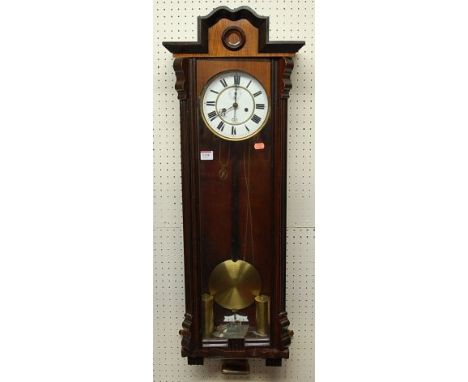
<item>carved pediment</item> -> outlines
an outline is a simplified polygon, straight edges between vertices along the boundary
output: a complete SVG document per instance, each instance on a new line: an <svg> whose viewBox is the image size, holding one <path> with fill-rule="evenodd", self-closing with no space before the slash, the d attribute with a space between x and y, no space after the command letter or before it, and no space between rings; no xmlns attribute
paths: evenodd
<svg viewBox="0 0 468 382"><path fill-rule="evenodd" d="M269 17L259 16L255 11L248 7L240 7L233 10L225 6L214 9L208 16L198 17L198 41L170 42L163 42L164 46L176 56L201 56L205 55L234 57L239 56L253 56L294 55L305 43L301 41L269 41Z"/></svg>

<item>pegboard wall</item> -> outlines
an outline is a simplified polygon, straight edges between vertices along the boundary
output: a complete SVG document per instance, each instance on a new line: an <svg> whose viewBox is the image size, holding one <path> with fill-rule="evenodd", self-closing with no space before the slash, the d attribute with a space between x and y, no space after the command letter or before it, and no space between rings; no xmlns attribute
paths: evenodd
<svg viewBox="0 0 468 382"><path fill-rule="evenodd" d="M154 226L154 381L161 382L246 380L259 381L314 381L314 194L314 1L272 0L245 1L155 0L154 7ZM261 15L270 17L270 40L303 40L307 43L296 56L289 102L288 139L287 257L287 309L292 329L295 333L290 349L290 359L284 360L282 368L266 367L263 360L250 360L251 375L241 377L225 376L221 374L219 360L205 359L205 366L188 366L186 358L180 357L180 337L178 333L185 313L182 213L179 102L174 88L175 80L172 55L162 46L162 41L193 41L197 39L197 16L206 15L221 4L233 8L248 5Z"/></svg>

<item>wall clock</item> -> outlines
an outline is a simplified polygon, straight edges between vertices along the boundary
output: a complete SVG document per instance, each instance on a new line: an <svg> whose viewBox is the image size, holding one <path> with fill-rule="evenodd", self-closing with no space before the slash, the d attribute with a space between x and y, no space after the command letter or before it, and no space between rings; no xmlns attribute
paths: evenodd
<svg viewBox="0 0 468 382"><path fill-rule="evenodd" d="M248 7L233 9L218 7L207 16L198 18L198 42L163 42L164 46L173 54L176 77L176 88L180 102L184 244L186 311L182 326L182 356L188 357L188 364L202 364L205 357L223 358L223 373L248 372L248 358L264 358L268 366L281 366L283 358L288 358L292 334L286 312L285 289L286 266L286 175L287 101L291 87L290 77L293 67L293 57L305 42L268 41L269 19L258 15Z"/></svg>

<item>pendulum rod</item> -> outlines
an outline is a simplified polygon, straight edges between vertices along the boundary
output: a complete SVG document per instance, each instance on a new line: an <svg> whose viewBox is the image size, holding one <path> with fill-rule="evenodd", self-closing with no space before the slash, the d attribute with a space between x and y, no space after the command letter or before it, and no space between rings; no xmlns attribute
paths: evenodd
<svg viewBox="0 0 468 382"><path fill-rule="evenodd" d="M243 155L244 173L244 177L246 192L246 218L244 238L244 252L243 259L246 260L248 251L250 248L250 260L253 265L254 263L254 247L253 226L252 211L250 193L250 173L251 153L250 146L246 146Z"/></svg>
<svg viewBox="0 0 468 382"><path fill-rule="evenodd" d="M239 174L239 168L237 151L237 147L233 147L233 150L231 150L231 163L232 173L231 180L232 178L231 197L231 258L235 263L239 258L240 251L239 228L239 184L238 180Z"/></svg>

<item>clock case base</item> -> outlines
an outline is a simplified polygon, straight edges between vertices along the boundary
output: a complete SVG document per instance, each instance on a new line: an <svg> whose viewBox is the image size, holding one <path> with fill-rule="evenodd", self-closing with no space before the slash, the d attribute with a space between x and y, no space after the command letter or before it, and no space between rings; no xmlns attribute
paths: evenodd
<svg viewBox="0 0 468 382"><path fill-rule="evenodd" d="M249 374L248 364L246 359L238 359L232 358L231 361L236 363L235 367L239 365L236 365L242 361L247 363L247 367L242 365L242 370L236 370L237 372L225 372L225 369L233 367L229 359L224 359L222 367L224 374ZM265 365L271 367L282 367L282 358L265 358ZM188 357L188 365L204 365L204 357Z"/></svg>

